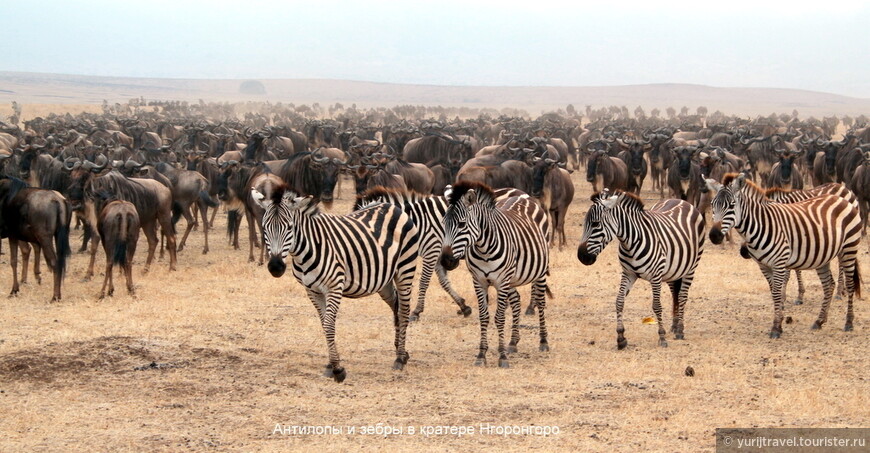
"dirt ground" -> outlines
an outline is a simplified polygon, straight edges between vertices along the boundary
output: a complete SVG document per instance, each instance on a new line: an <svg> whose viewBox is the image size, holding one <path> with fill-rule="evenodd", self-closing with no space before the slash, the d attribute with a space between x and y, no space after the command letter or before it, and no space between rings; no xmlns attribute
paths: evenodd
<svg viewBox="0 0 870 453"><path fill-rule="evenodd" d="M767 339L773 311L768 288L755 263L740 258L736 245L714 246L707 241L686 311L686 341L669 340L670 348L658 348L656 326L641 323L652 314L649 284L640 281L626 301L627 350L616 350L614 303L620 272L613 243L592 267L583 267L575 256L591 189L579 172L572 175L578 192L568 215L568 246L552 250L552 292L547 311L551 353L537 352L537 318L523 317L520 352L512 356L510 369L499 369L493 348L488 368L473 367L479 332L471 283L464 265L450 274L455 286L475 308L473 316L463 319L441 287L430 288L426 312L408 331L410 361L403 372L392 371L393 337L390 310L377 296L344 302L339 313L337 342L349 376L343 385L321 375L327 357L324 336L310 301L289 273L276 280L261 266L247 262L244 226L241 250L233 250L225 238L226 215L220 211L210 237L211 253L201 255L202 231L194 231L179 259L179 271L169 273L166 260L155 263L149 274L142 274L146 243L141 242L134 272L138 298L128 297L121 283L114 298L97 301L102 277L83 283L86 255L74 254L65 284L63 302L51 304L50 276L46 271L42 285L25 284L19 297L0 299L0 451L134 450L139 451L213 450L218 451L330 450L434 450L693 451L713 449L716 427L861 427L870 419L867 309L865 300L857 301L855 332L844 333L845 302L835 301L823 331L809 330L819 311L821 288L816 275L807 275L807 303L785 308L792 320L780 340ZM0 269L1 287L11 286L8 246L4 243ZM504 434L494 426L533 426L539 435ZM348 180L333 212L348 212L351 184ZM403 429L402 434L378 435L377 425ZM870 269L867 251L861 251L860 267ZM335 426L341 434L324 434L323 428L293 428ZM648 182L643 198L656 200ZM79 248L80 230L71 241ZM530 289L520 290L525 304ZM797 293L792 282L789 299Z"/></svg>

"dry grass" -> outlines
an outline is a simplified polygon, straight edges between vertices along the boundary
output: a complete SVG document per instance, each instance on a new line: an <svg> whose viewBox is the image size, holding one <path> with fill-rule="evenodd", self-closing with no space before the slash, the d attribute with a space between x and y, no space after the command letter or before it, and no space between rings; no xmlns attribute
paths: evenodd
<svg viewBox="0 0 870 453"><path fill-rule="evenodd" d="M220 231L213 233L209 255L200 255L201 231L194 232L188 248L179 255L179 271L169 274L164 260L143 276L144 242L140 247L135 277L139 298L126 297L122 284L114 298L96 301L101 281L81 282L86 256L73 255L62 303L49 304L50 284L25 285L19 298L0 299L4 315L0 323L0 451L56 450L275 450L327 448L343 451L369 447L394 450L525 449L584 451L694 451L713 448L715 427L857 427L869 420L866 303L858 301L855 332L844 333L845 304L836 301L824 330L810 332L822 296L818 279L809 274L807 305L786 307L793 321L778 342L766 338L772 317L769 291L754 263L740 259L735 246L707 246L687 308L686 341L671 340L669 349L658 348L655 326L640 323L651 312L649 284L639 281L626 303L628 349L615 350L614 300L620 272L613 244L593 267L582 267L574 256L588 202L589 186L575 173L578 194L568 217L569 248L554 251L551 282L556 298L548 303L551 353L538 353L534 319L524 317L520 350L507 370L494 367L494 350L487 368L472 367L479 334L476 316L461 318L443 290L431 287L426 312L409 330L410 361L404 372L393 372L392 326L388 308L376 297L345 301L340 312L337 339L349 378L341 385L320 375L327 356L323 334L309 301L293 278L273 279L264 268L246 262L246 251L229 248ZM482 423L559 426L561 433L554 436L394 436L338 435L285 436L271 433L276 425L478 425ZM465 269L451 273L455 285L470 301L474 295ZM8 247L0 260L0 284L9 285ZM349 205L347 192L335 209L344 213ZM867 253L860 254L861 267L870 269ZM687 365L695 368L694 378L683 375ZM218 231L224 226L225 215L218 214Z"/></svg>

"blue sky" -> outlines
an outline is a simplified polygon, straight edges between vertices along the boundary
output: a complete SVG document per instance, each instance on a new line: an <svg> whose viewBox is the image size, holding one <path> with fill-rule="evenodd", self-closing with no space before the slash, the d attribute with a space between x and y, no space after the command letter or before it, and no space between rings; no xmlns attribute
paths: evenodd
<svg viewBox="0 0 870 453"><path fill-rule="evenodd" d="M192 78L324 78L439 85L590 86L662 83L690 83L729 87L768 87L807 89L870 98L870 6L858 1L813 2L830 8L739 0L727 2L645 2L626 0L611 5L542 1L446 1L284 2L269 0L231 1L28 1L7 1L0 5L2 55L0 70L116 76Z"/></svg>

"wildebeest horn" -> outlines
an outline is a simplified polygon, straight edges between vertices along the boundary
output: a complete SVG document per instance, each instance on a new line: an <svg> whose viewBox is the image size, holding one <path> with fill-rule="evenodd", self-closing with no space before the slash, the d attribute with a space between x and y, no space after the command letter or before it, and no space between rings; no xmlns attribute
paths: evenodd
<svg viewBox="0 0 870 453"><path fill-rule="evenodd" d="M358 169L362 165L347 165L346 167L349 169L354 170Z"/></svg>
<svg viewBox="0 0 870 453"><path fill-rule="evenodd" d="M545 163L550 164L556 163L556 161L552 159L548 158L545 158Z"/></svg>
<svg viewBox="0 0 870 453"><path fill-rule="evenodd" d="M108 162L108 157L103 154L99 154L96 159L94 169L97 170L101 170L105 168Z"/></svg>
<svg viewBox="0 0 870 453"><path fill-rule="evenodd" d="M80 166L81 166L81 160L75 157L68 157L64 162L64 167L65 169L70 171ZM10 156L5 156L8 157Z"/></svg>

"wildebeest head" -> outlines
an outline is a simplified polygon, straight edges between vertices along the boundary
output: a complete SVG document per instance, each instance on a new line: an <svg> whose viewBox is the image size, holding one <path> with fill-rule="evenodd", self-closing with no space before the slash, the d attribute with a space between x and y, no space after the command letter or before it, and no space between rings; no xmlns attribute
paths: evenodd
<svg viewBox="0 0 870 453"><path fill-rule="evenodd" d="M784 186L785 185L790 185L793 169L794 162L802 153L802 151L794 152L787 150L776 150L779 160L779 165L780 178Z"/></svg>
<svg viewBox="0 0 870 453"><path fill-rule="evenodd" d="M675 159L678 166L679 174L681 180L688 180L691 175L691 167L694 156L699 152L699 148L694 146L680 146L675 148L674 149Z"/></svg>
<svg viewBox="0 0 870 453"><path fill-rule="evenodd" d="M650 148L650 140L636 140L624 139L620 144L629 154L630 158L629 160L628 171L635 176L640 175L644 172L645 163L643 155L646 150Z"/></svg>
<svg viewBox="0 0 870 453"><path fill-rule="evenodd" d="M315 171L321 171L324 175L322 189L320 198L323 203L331 203L333 200L333 195L334 189L338 181L340 171L348 162L348 156L345 152L345 157L343 160L336 157L331 158L323 154L320 148L311 153L311 161L310 168Z"/></svg>
<svg viewBox="0 0 870 453"><path fill-rule="evenodd" d="M548 158L538 158L532 169L532 188L531 195L534 197L539 198L543 196L543 189L546 176L549 172L557 169L562 166L558 161Z"/></svg>
<svg viewBox="0 0 870 453"><path fill-rule="evenodd" d="M587 162L587 173L586 178L588 182L594 182L596 176L598 164L598 160L603 158L607 158L608 154L604 150L600 150L600 149L592 152Z"/></svg>
<svg viewBox="0 0 870 453"><path fill-rule="evenodd" d="M70 171L70 185L67 191L67 195L73 210L81 210L87 197L87 191L90 190L90 183L97 174L104 170L108 163L108 159L104 155L100 155L97 162L86 161L78 162L74 162L69 159L65 162L65 169Z"/></svg>

